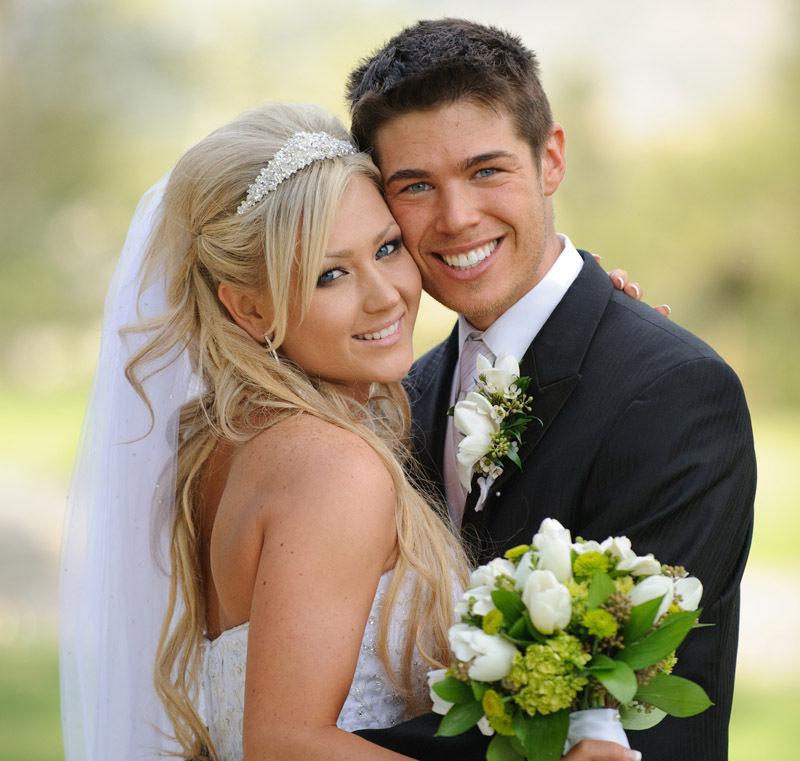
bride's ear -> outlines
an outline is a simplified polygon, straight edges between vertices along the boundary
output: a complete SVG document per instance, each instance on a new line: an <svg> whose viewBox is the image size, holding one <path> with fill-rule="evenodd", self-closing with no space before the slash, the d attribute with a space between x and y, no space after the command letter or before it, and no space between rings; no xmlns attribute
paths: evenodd
<svg viewBox="0 0 800 761"><path fill-rule="evenodd" d="M271 308L266 297L261 295L242 291L227 283L223 282L218 285L218 297L236 323L257 341L263 342L264 336L269 330L272 320Z"/></svg>

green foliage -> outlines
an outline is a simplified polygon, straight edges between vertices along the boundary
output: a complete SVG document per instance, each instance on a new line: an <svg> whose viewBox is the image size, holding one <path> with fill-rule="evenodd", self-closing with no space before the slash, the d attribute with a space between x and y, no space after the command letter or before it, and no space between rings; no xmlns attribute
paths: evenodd
<svg viewBox="0 0 800 761"><path fill-rule="evenodd" d="M648 684L640 686L636 694L638 700L652 705L671 715L679 717L687 717L695 715L707 709L713 704L703 689L694 682L674 675L658 674L652 678Z"/></svg>
<svg viewBox="0 0 800 761"><path fill-rule="evenodd" d="M625 642L632 643L637 641L645 635L652 625L664 596L659 597L649 600L632 608L630 616L623 630L623 638Z"/></svg>
<svg viewBox="0 0 800 761"><path fill-rule="evenodd" d="M54 645L49 643L40 643L0 647L0 756L8 761L57 761L63 758L59 712L57 652Z"/></svg>
<svg viewBox="0 0 800 761"><path fill-rule="evenodd" d="M513 728L523 747L526 758L530 761L558 761L562 756L569 725L569 709L564 709L555 713L544 716L537 714L532 716L522 711L517 712L513 720Z"/></svg>
<svg viewBox="0 0 800 761"><path fill-rule="evenodd" d="M586 668L608 691L615 699L624 704L630 702L637 693L637 681L633 669L626 663L620 660L616 661L606 657L598 656Z"/></svg>
<svg viewBox="0 0 800 761"><path fill-rule="evenodd" d="M478 701L474 701L467 703L462 703L452 706L448 712L441 720L436 736L448 737L458 735L466 731L476 725L483 715L483 709L482 704Z"/></svg>
<svg viewBox="0 0 800 761"><path fill-rule="evenodd" d="M523 761L524 755L521 744L515 736L508 736L497 734L492 739L487 749L486 761Z"/></svg>
<svg viewBox="0 0 800 761"><path fill-rule="evenodd" d="M700 611L684 611L668 615L660 627L641 640L625 647L616 657L626 663L635 670L648 667L656 664L668 657L678 647L695 624L699 615Z"/></svg>
<svg viewBox="0 0 800 761"><path fill-rule="evenodd" d="M601 571L597 571L594 575L589 588L587 604L588 609L592 610L598 607L606 601L615 591L615 587L613 581L609 575Z"/></svg>

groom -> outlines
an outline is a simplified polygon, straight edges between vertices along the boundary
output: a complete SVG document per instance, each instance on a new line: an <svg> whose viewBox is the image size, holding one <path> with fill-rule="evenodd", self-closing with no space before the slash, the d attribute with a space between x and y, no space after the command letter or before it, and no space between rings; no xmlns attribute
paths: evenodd
<svg viewBox="0 0 800 761"><path fill-rule="evenodd" d="M531 538L543 517L553 517L585 539L627 534L639 554L651 552L664 563L684 566L704 582L702 622L714 625L693 632L680 652L676 673L701 683L716 705L693 719L666 719L653 729L630 733L630 742L649 761L726 760L738 630L739 587L752 531L755 466L751 428L742 388L734 372L705 343L647 307L617 293L593 259L555 231L551 199L565 173L565 131L553 121L533 53L508 33L460 20L423 21L401 32L351 74L349 85L353 132L361 147L371 149L383 174L386 197L420 270L427 292L460 315L451 336L415 363L409 379L417 453L430 480L441 485L451 514L481 562ZM491 358L505 351L520 359L521 375L530 376L534 415L542 421L528 426L521 449L522 471L508 463L477 510L478 487L467 494L458 481L455 464L456 437L446 412L474 377L474 348ZM418 758L444 759L449 749L428 739L436 721L430 717L365 736ZM467 758L456 749L451 758Z"/></svg>

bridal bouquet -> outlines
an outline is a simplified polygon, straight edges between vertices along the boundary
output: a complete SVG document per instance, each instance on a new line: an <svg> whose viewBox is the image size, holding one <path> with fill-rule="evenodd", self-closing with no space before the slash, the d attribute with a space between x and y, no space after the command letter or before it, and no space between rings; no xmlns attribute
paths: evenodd
<svg viewBox="0 0 800 761"><path fill-rule="evenodd" d="M455 611L462 621L450 628L449 639L455 660L449 668L430 672L428 679L435 712L444 714L437 735L455 736L477 724L485 735L494 735L487 752L487 761L555 761L582 738L609 739L628 745L621 727L618 735L574 734L581 720L599 718L603 712L621 718L622 728L642 729L655 725L667 714L684 718L701 712L712 704L703 689L691 681L671 674L676 661L675 650L698 621L702 584L682 568L663 566L651 555L637 557L627 537L610 537L602 542L571 540L570 532L554 519L545 519L530 546L518 546L474 571Z"/></svg>

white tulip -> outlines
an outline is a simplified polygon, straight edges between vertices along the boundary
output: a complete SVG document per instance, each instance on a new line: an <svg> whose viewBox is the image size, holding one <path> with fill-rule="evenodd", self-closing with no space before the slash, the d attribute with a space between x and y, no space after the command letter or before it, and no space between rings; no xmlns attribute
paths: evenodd
<svg viewBox="0 0 800 761"><path fill-rule="evenodd" d="M695 577L690 576L682 578L676 578L674 581L674 590L676 602L682 610L691 611L697 610L699 606L703 591L702 583Z"/></svg>
<svg viewBox="0 0 800 761"><path fill-rule="evenodd" d="M492 682L502 679L510 673L513 658L517 650L514 645L498 635L490 635L475 627L467 624L454 624L449 631L449 641L455 657L460 661L469 664L468 671L470 678L480 681Z"/></svg>
<svg viewBox="0 0 800 761"><path fill-rule="evenodd" d="M572 545L572 548L578 555L590 552L604 553L605 549L601 544L594 540L591 540L583 542L577 542Z"/></svg>
<svg viewBox="0 0 800 761"><path fill-rule="evenodd" d="M632 552L630 556L617 562L617 569L621 571L626 571L635 576L649 576L661 573L661 564L651 554L644 556L637 556Z"/></svg>
<svg viewBox="0 0 800 761"><path fill-rule="evenodd" d="M570 531L562 526L557 520L549 518L543 521L537 534L533 537L532 544L537 551L538 560L537 569L552 571L560 583L564 583L572 578L572 560L571 556L572 546Z"/></svg>
<svg viewBox="0 0 800 761"><path fill-rule="evenodd" d="M501 353L492 366L484 355L478 355L476 363L478 376L483 375L487 386L490 392L504 394L510 387L513 382L519 378L519 366L517 360L511 355Z"/></svg>
<svg viewBox="0 0 800 761"><path fill-rule="evenodd" d="M514 577L516 569L512 562L504 558L495 558L488 563L480 566L471 573L469 581L469 587L478 586L495 586L497 579L501 576Z"/></svg>
<svg viewBox="0 0 800 761"><path fill-rule="evenodd" d="M528 610L533 624L537 630L544 634L551 634L557 629L562 629L569 623L572 611L570 593L566 586L560 583L551 570L534 570L527 578L522 595L523 602Z"/></svg>
<svg viewBox="0 0 800 761"><path fill-rule="evenodd" d="M447 669L436 669L428 672L427 679L431 699L433 703L433 712L444 716L454 704L441 698L433 689L434 685L446 679Z"/></svg>
<svg viewBox="0 0 800 761"><path fill-rule="evenodd" d="M601 547L617 560L617 570L625 571L637 576L646 576L661 573L661 564L650 554L638 557L632 548L630 538L623 536L621 537L609 537L602 543Z"/></svg>
<svg viewBox="0 0 800 761"><path fill-rule="evenodd" d="M536 535L547 535L556 536L569 543L571 543L571 535L570 530L566 528L556 519L551 518L547 518L542 521Z"/></svg>
<svg viewBox="0 0 800 761"><path fill-rule="evenodd" d="M493 406L485 396L472 391L462 400L457 403L454 410L454 427L461 433L466 436L482 433L491 434L498 430L498 426L493 417Z"/></svg>
<svg viewBox="0 0 800 761"><path fill-rule="evenodd" d="M659 597L663 595L663 599L659 606L655 620L658 620L668 609L672 602L674 593L673 580L668 577L660 575L652 575L644 578L635 585L629 596L633 605L636 606L648 601Z"/></svg>
<svg viewBox="0 0 800 761"><path fill-rule="evenodd" d="M469 492L471 491L471 484L474 465L485 456L491 447L491 436L484 434L476 434L463 438L459 445L457 455L457 468L459 480L462 486Z"/></svg>
<svg viewBox="0 0 800 761"><path fill-rule="evenodd" d="M427 678L432 704L432 711L437 714L441 715L445 715L454 704L441 698L433 689L433 686L446 678L447 669L436 669L428 672ZM485 715L478 722L477 726L483 735L487 736L491 736L495 734L495 730L490 725Z"/></svg>
<svg viewBox="0 0 800 761"><path fill-rule="evenodd" d="M459 619L470 612L470 604L471 606L471 612L477 615L484 616L496 607L491 597L491 593L494 587L490 586L480 586L476 587L471 587L463 593L461 597L455 606L455 614Z"/></svg>
<svg viewBox="0 0 800 761"><path fill-rule="evenodd" d="M533 559L534 555L532 551L529 550L521 557L515 571L515 587L518 591L522 591L528 578L533 571Z"/></svg>
<svg viewBox="0 0 800 761"><path fill-rule="evenodd" d="M459 479L464 488L470 491L473 468L476 462L483 458L490 449L492 435L499 431L499 425L493 417L493 408L490 402L483 396L475 392L470 392L465 399L456 404L454 412L454 427L465 436L459 444L457 454L457 466Z"/></svg>
<svg viewBox="0 0 800 761"><path fill-rule="evenodd" d="M622 560L635 554L632 550L631 542L629 538L625 536L619 537L609 537L601 543L604 552L609 552L611 556L619 560Z"/></svg>

